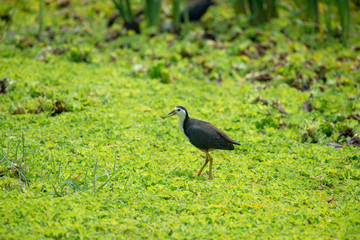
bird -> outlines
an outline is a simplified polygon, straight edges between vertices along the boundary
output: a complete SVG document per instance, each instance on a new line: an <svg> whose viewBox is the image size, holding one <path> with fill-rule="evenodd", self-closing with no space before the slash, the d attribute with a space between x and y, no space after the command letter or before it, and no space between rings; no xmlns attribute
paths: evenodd
<svg viewBox="0 0 360 240"><path fill-rule="evenodd" d="M198 22L207 11L209 7L216 4L213 0L195 0L186 7L180 14L180 23L185 23L186 19L186 14L188 14L188 20L191 22ZM175 29L174 23L164 23L162 27L162 32L165 32L173 30Z"/></svg>
<svg viewBox="0 0 360 240"><path fill-rule="evenodd" d="M193 145L197 148L204 152L206 156L205 162L197 174L197 176L200 176L203 170L209 161L209 179L213 178L212 177L212 169L213 159L208 152L218 149L225 150L235 150L234 145L241 145L240 143L232 139L224 132L219 129L215 126L210 123L200 120L194 118L190 118L187 110L182 106L176 106L172 111L161 118L167 118L176 115L178 116L178 122L179 128L182 133L187 140Z"/></svg>
<svg viewBox="0 0 360 240"><path fill-rule="evenodd" d="M187 7L186 9L181 12L180 17L180 22L183 23L185 22L185 17L187 11L188 13L189 21L193 22L194 21L199 21L204 14L205 14L207 10L210 6L215 5L215 2L212 0L197 0L199 1L195 1L188 6Z"/></svg>

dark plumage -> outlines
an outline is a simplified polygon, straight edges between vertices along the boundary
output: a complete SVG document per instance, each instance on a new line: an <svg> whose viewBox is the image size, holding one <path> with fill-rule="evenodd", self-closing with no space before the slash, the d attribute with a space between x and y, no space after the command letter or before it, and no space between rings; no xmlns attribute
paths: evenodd
<svg viewBox="0 0 360 240"><path fill-rule="evenodd" d="M212 164L212 158L209 154L209 152L217 149L228 150L234 150L234 144L239 145L241 144L232 139L225 133L210 123L192 118L190 118L188 113L186 109L181 106L176 106L175 109L163 118L168 117L175 115L178 115L179 119L178 123L180 129L184 135L190 142L194 146L206 153L206 159L204 164L198 173L198 177L200 175L203 169L207 164L210 160L209 173L209 178L211 178Z"/></svg>
<svg viewBox="0 0 360 240"><path fill-rule="evenodd" d="M215 4L214 1L210 0L199 0L190 4L185 10L181 12L180 16L180 20L183 24L185 21L185 15L187 11L189 14L189 21L199 21L204 14L205 14L207 10L210 6Z"/></svg>
<svg viewBox="0 0 360 240"><path fill-rule="evenodd" d="M213 125L207 122L195 119L188 117L185 121L184 126L184 130L186 135L191 143L196 147L202 150L218 149L227 150L234 150L233 144L241 145L233 140L225 133Z"/></svg>
<svg viewBox="0 0 360 240"><path fill-rule="evenodd" d="M181 23L185 23L185 15L187 11L189 15L189 21L192 22L199 21L204 14L205 14L207 10L211 5L215 5L215 2L212 0L197 0L195 1L194 1L183 10L180 14L180 21ZM174 23L164 23L161 28L163 32L170 31L176 31L180 29L174 29Z"/></svg>

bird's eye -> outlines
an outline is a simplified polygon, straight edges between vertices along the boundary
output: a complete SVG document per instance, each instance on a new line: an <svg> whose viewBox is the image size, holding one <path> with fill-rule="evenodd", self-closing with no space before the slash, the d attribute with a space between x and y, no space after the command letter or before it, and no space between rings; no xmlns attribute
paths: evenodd
<svg viewBox="0 0 360 240"><path fill-rule="evenodd" d="M180 110L181 109L177 109L178 113Z"/></svg>

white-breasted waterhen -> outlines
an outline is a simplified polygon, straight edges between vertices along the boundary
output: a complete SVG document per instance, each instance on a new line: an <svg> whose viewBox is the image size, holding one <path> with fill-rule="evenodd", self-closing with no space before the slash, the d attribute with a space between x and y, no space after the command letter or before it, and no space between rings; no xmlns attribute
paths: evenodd
<svg viewBox="0 0 360 240"><path fill-rule="evenodd" d="M202 151L206 153L206 159L204 164L201 168L197 175L199 176L206 165L210 161L209 170L209 179L213 178L212 177L212 166L213 160L209 153L209 152L217 149L226 150L234 150L234 144L241 145L241 144L232 139L225 133L210 123L189 117L187 110L181 106L176 106L170 113L162 118L166 118L174 115L178 115L178 121L179 127L186 139L190 141L190 143Z"/></svg>

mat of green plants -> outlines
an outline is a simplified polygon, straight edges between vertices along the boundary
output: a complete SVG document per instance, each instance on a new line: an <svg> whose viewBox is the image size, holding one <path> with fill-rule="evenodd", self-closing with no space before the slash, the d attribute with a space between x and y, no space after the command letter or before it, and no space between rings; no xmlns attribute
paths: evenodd
<svg viewBox="0 0 360 240"><path fill-rule="evenodd" d="M360 239L360 103L359 99L360 61L359 13L352 14L352 38L345 47L336 36L322 32L314 34L289 16L281 16L262 26L252 27L244 17L236 18L226 3L211 7L199 24L191 24L180 34L144 32L139 35L121 28L121 20L109 28L105 24L116 10L110 1L73 1L68 5L45 1L43 32L41 42L36 37L38 26L38 1L7 1L1 8L13 20L1 19L3 32L0 44L0 149L0 239L135 239L140 238L161 239L165 238L184 239ZM191 117L211 122L241 144L233 151L214 151L213 179L208 180L208 166L200 177L195 176L205 160L204 154L189 143L180 133L176 117L160 119L178 105L186 107Z"/></svg>

